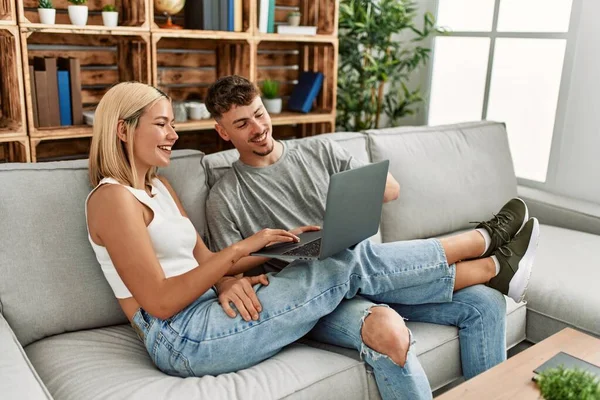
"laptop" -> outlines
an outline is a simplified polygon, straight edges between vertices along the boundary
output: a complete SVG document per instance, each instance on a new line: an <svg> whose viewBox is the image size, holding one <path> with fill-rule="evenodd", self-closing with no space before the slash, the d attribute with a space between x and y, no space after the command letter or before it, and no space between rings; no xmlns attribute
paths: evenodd
<svg viewBox="0 0 600 400"><path fill-rule="evenodd" d="M306 232L299 235L300 241L296 243L282 243L268 246L250 255L275 258L287 261L301 260L322 260L360 242L374 235L378 230L381 216L385 187L389 165L389 160L380 162L333 174L330 179L327 196L325 214L322 230Z"/></svg>

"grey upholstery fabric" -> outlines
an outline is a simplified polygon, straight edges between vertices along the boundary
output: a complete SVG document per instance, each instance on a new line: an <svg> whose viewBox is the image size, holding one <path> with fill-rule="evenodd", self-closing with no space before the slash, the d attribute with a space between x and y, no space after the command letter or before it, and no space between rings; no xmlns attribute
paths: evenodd
<svg viewBox="0 0 600 400"><path fill-rule="evenodd" d="M142 344L129 325L111 327L64 334L44 339L28 346L26 351L49 390L56 399L75 400L96 398L103 399L279 399L316 399L333 390L338 398L351 399L365 399L368 389L366 372L363 363L346 357L300 344L291 345L275 356L254 367L235 373L184 379L166 375L155 368Z"/></svg>
<svg viewBox="0 0 600 400"><path fill-rule="evenodd" d="M34 341L50 335L123 323L127 321L100 269L88 240L84 209L84 202L90 190L87 174L87 160L30 164L10 164L0 165L0 186L3 190L0 202L0 295L1 311L15 333L21 344L25 346ZM190 205L203 204L207 193L204 189L205 176L200 165L202 153L186 151L173 154L172 168L178 176L173 182L175 190L182 193L182 202L191 209ZM203 212L193 210L190 216L195 225L200 228L204 227ZM165 171L165 176L170 176L172 171Z"/></svg>
<svg viewBox="0 0 600 400"><path fill-rule="evenodd" d="M461 377L462 375L458 334L458 329L455 327L408 321L407 325L412 332L414 338L418 357L426 373L432 389L435 390ZM511 348L525 339L526 313L525 303L516 304L512 299L507 298L507 323L506 340L507 348ZM302 341L312 346L348 356L357 360L360 359L357 351L321 343L306 339Z"/></svg>
<svg viewBox="0 0 600 400"><path fill-rule="evenodd" d="M598 249L600 249L600 236L584 233L542 224L540 228L540 238L537 255L528 290L527 321L527 339L535 343L569 326L600 337L600 292L597 287L600 280L600 269L598 265Z"/></svg>
<svg viewBox="0 0 600 400"><path fill-rule="evenodd" d="M536 217L545 224L600 235L600 205L578 200L532 188L518 186L518 190L519 196L525 200L528 205L530 211L530 215Z"/></svg>
<svg viewBox="0 0 600 400"><path fill-rule="evenodd" d="M5 319L0 315L0 397L7 399L46 400L52 398L31 364L24 351Z"/></svg>
<svg viewBox="0 0 600 400"><path fill-rule="evenodd" d="M516 195L516 181L504 125L499 123L483 122L424 128L407 127L369 131L369 146L372 162L390 159L390 171L400 183L400 196L398 200L383 206L381 231L384 242L429 237L469 227L471 221L488 219L508 200Z"/></svg>

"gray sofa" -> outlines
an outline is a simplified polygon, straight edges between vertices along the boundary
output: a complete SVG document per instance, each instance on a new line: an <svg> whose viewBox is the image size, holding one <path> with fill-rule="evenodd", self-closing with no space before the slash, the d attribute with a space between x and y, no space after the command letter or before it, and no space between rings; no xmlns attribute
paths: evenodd
<svg viewBox="0 0 600 400"><path fill-rule="evenodd" d="M375 381L355 351L307 341L292 344L271 359L246 370L220 376L182 379L165 375L156 369L122 312L100 270L88 242L84 216L84 201L89 191L86 160L49 163L0 165L0 396L4 399L135 399L198 398L231 399L379 399ZM600 247L600 206L577 201L517 186L504 125L490 121L447 126L385 129L363 133L338 133L300 140L334 139L361 160L391 159L390 169L401 185L400 199L384 206L380 234L372 240L390 241L443 235L470 228L470 221L488 219L506 200L520 193L529 203L531 214L539 217L542 225L539 253L530 284L528 303L517 304L507 299L507 347L512 347L523 341L536 342L569 325L596 335L600 334L600 292L596 289L600 271L595 251ZM163 171L173 184L197 229L204 234L204 203L210 186L225 172L236 155L234 150L209 155L187 150L173 153L172 165ZM416 338L416 349L434 390L461 377L457 328L408 322Z"/></svg>

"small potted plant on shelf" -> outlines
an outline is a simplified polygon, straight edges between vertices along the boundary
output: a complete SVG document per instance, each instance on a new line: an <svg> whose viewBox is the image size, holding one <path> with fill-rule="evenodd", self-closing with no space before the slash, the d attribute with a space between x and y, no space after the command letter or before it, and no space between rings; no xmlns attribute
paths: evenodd
<svg viewBox="0 0 600 400"><path fill-rule="evenodd" d="M85 4L87 0L67 0L71 3L68 7L68 12L69 18L72 24L78 26L84 26L87 24L88 12L88 8Z"/></svg>
<svg viewBox="0 0 600 400"><path fill-rule="evenodd" d="M106 4L102 9L102 18L104 26L111 27L116 27L118 24L118 12L115 6L114 5Z"/></svg>
<svg viewBox="0 0 600 400"><path fill-rule="evenodd" d="M282 100L279 96L279 82L272 80L268 79L263 81L262 88L262 100L265 107L267 111L271 114L276 114L281 113L282 107Z"/></svg>
<svg viewBox="0 0 600 400"><path fill-rule="evenodd" d="M288 12L287 20L289 25L294 26L298 26L300 25L301 13L298 11L294 11L289 13Z"/></svg>
<svg viewBox="0 0 600 400"><path fill-rule="evenodd" d="M38 12L41 24L54 25L55 23L56 10L53 7L51 0L39 0L38 7Z"/></svg>

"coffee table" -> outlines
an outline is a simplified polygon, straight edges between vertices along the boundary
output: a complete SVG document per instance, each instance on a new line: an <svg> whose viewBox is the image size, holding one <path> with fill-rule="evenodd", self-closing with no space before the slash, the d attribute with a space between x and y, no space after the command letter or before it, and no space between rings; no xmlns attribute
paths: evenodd
<svg viewBox="0 0 600 400"><path fill-rule="evenodd" d="M600 339L598 339L570 328L566 328L556 334L521 352L489 370L470 380L437 397L436 400L497 400L501 399L540 400L540 393L536 385L532 380L533 370L559 352L562 351L597 365L600 365Z"/></svg>

